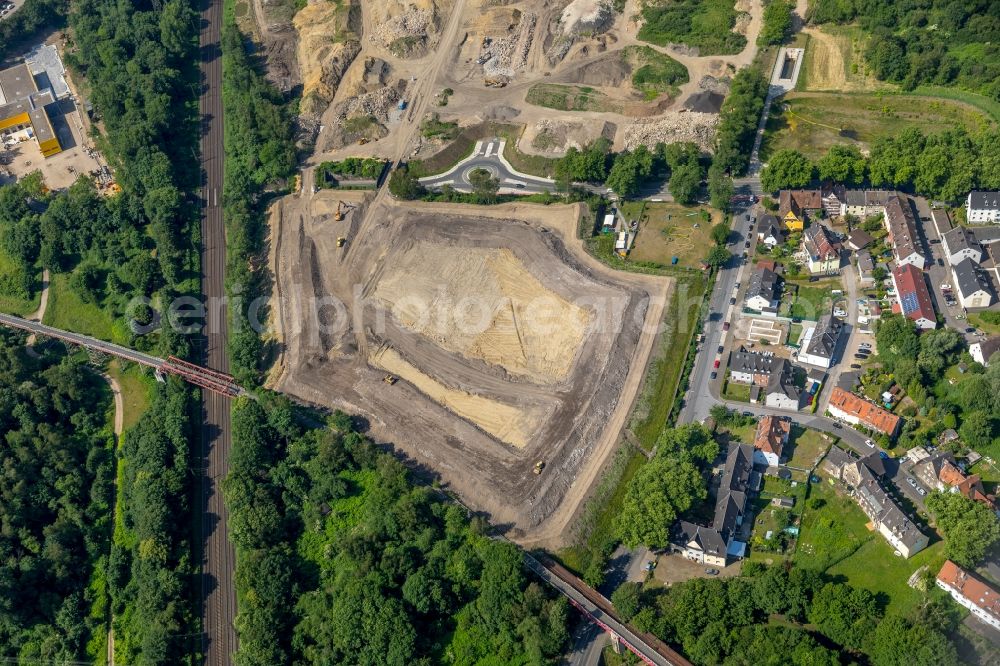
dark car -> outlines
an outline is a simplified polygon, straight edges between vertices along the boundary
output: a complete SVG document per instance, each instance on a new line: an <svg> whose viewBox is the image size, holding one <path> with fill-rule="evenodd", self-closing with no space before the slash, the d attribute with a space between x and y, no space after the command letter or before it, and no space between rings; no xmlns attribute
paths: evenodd
<svg viewBox="0 0 1000 666"><path fill-rule="evenodd" d="M861 365L857 364L851 364L850 367L852 369L860 369L861 367Z"/></svg>
<svg viewBox="0 0 1000 666"><path fill-rule="evenodd" d="M710 378L713 380L717 378L717 373L716 371L712 371L710 375Z"/></svg>
<svg viewBox="0 0 1000 666"><path fill-rule="evenodd" d="M719 345L717 352L717 353L722 354L724 351L724 345Z"/></svg>
<svg viewBox="0 0 1000 666"><path fill-rule="evenodd" d="M730 299L730 305L734 305L736 302L736 298L734 297Z"/></svg>
<svg viewBox="0 0 1000 666"><path fill-rule="evenodd" d="M809 282L818 282L820 278L817 276L810 276L808 279Z"/></svg>
<svg viewBox="0 0 1000 666"><path fill-rule="evenodd" d="M854 353L854 358L861 360L865 360L867 359L867 355L856 353L855 355Z"/></svg>
<svg viewBox="0 0 1000 666"><path fill-rule="evenodd" d="M942 242L938 239L932 239L928 242L931 244L939 244Z"/></svg>
<svg viewBox="0 0 1000 666"><path fill-rule="evenodd" d="M749 248L751 244L750 241L746 241L745 244L745 248Z"/></svg>
<svg viewBox="0 0 1000 666"><path fill-rule="evenodd" d="M838 429L842 429L842 425L840 423L836 422L835 422L832 424L834 428Z"/></svg>
<svg viewBox="0 0 1000 666"><path fill-rule="evenodd" d="M728 321L723 324L723 331L728 331L730 327L730 322Z"/></svg>
<svg viewBox="0 0 1000 666"><path fill-rule="evenodd" d="M938 258L936 262L937 262L937 265L942 266L944 266L944 263L942 259Z"/></svg>
<svg viewBox="0 0 1000 666"><path fill-rule="evenodd" d="M965 333L975 333L977 329L973 328L970 327L965 329Z"/></svg>

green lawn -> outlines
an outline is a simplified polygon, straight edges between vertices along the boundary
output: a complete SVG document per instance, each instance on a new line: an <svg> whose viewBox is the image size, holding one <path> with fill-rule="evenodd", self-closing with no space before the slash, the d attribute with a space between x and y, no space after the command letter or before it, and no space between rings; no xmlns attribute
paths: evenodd
<svg viewBox="0 0 1000 666"><path fill-rule="evenodd" d="M689 82L689 74L685 66L667 55L646 46L629 46L622 50L622 56L632 67L632 84L635 89L643 94L646 99L651 100L663 93L669 93L672 98L679 93L679 86Z"/></svg>
<svg viewBox="0 0 1000 666"><path fill-rule="evenodd" d="M630 260L672 265L673 257L677 258L677 265L689 268L697 268L713 245L710 234L712 227L722 221L723 217L721 212L706 206L684 206L674 203L653 202L645 204L642 210L635 242L629 254ZM638 214L627 219L636 219ZM630 210L623 207L623 212Z"/></svg>
<svg viewBox="0 0 1000 666"><path fill-rule="evenodd" d="M831 289L840 289L839 281L828 280L814 283L804 282L806 283L788 282L785 287L786 291L792 289L796 290L796 295L790 311L790 317L811 320L816 320L824 314L829 313L832 305Z"/></svg>
<svg viewBox="0 0 1000 666"><path fill-rule="evenodd" d="M128 363L123 371L121 361L116 359L110 362L108 368L108 374L114 377L121 387L124 411L123 418L123 426L126 430L137 422L150 405L152 389L155 380L146 374L144 370L135 364Z"/></svg>
<svg viewBox="0 0 1000 666"><path fill-rule="evenodd" d="M755 422L744 426L735 427L730 425L720 429L723 431L729 433L731 440L746 443L753 443L756 432L757 423Z"/></svg>
<svg viewBox="0 0 1000 666"><path fill-rule="evenodd" d="M562 111L583 111L612 112L619 113L622 105L600 91L588 86L583 86L560 84L538 83L527 90L526 101L530 104Z"/></svg>
<svg viewBox="0 0 1000 666"><path fill-rule="evenodd" d="M17 296L11 295L14 291L13 285L23 279L20 274L20 270L15 262L1 245L0 248L0 312L22 316L30 314L36 311L40 303L41 275L40 270L35 276L35 293L33 299L24 299Z"/></svg>
<svg viewBox="0 0 1000 666"><path fill-rule="evenodd" d="M865 527L869 520L845 492L837 490L824 478L820 483L811 484L803 518L799 544L794 557L796 564L824 571L852 554L865 543L877 537ZM823 499L824 504L818 509L811 508L810 503L815 498Z"/></svg>
<svg viewBox="0 0 1000 666"><path fill-rule="evenodd" d="M984 320L982 316L983 313L976 313L968 315L968 320L970 324L992 335L996 334L1000 334L1000 323L991 323Z"/></svg>
<svg viewBox="0 0 1000 666"><path fill-rule="evenodd" d="M919 604L926 594L922 591L911 588L907 585L907 580L921 566L927 565L930 571L937 572L945 560L943 542L939 541L933 543L927 548L908 559L893 554L893 548L878 534L865 543L852 554L827 570L828 575L844 576L852 586L865 588L873 592L885 594L888 598L887 612L907 613Z"/></svg>
<svg viewBox="0 0 1000 666"><path fill-rule="evenodd" d="M790 456L787 461L788 466L804 469L811 469L832 444L839 440L835 437L826 435L816 430L793 425L786 454Z"/></svg>
<svg viewBox="0 0 1000 666"><path fill-rule="evenodd" d="M751 387L750 385L736 383L729 381L727 381L724 386L723 395L726 399L736 401L745 402L749 403L750 399Z"/></svg>
<svg viewBox="0 0 1000 666"><path fill-rule="evenodd" d="M124 332L115 332L115 323L109 315L97 305L84 303L68 285L68 274L52 274L44 324L114 342L125 342Z"/></svg>
<svg viewBox="0 0 1000 666"><path fill-rule="evenodd" d="M984 112L969 104L941 98L891 94L804 93L792 92L772 108L762 149L762 157L765 161L772 152L784 148L793 148L813 159L818 159L834 144L854 145L866 152L877 137L897 133L904 129L915 127L927 133L936 133L944 127L961 125L974 132L991 124L991 119Z"/></svg>

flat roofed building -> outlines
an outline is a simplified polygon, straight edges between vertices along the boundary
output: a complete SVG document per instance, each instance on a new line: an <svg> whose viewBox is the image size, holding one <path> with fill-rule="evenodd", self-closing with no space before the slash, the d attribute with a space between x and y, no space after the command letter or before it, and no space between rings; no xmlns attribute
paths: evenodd
<svg viewBox="0 0 1000 666"><path fill-rule="evenodd" d="M44 157L48 157L61 152L62 148L54 130L48 108L57 102L50 89L39 90L35 78L26 64L21 64L16 66L0 71L0 134L7 135L30 129Z"/></svg>

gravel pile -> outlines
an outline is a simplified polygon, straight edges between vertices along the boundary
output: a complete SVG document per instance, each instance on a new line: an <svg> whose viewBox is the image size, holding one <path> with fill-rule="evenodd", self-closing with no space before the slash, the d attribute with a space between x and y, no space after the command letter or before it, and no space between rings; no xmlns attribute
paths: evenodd
<svg viewBox="0 0 1000 666"><path fill-rule="evenodd" d="M533 13L525 13L515 30L505 37L494 41L482 52L481 58L488 58L483 65L484 74L489 77L506 76L513 76L515 71L523 69L526 64L528 55L532 42L537 21L537 15Z"/></svg>
<svg viewBox="0 0 1000 666"><path fill-rule="evenodd" d="M630 150L640 145L654 146L659 142L669 143L693 141L703 150L710 151L713 146L716 125L718 121L718 114L691 111L686 113L674 112L667 112L653 121L637 122L627 125L624 130L623 141L625 148Z"/></svg>
<svg viewBox="0 0 1000 666"><path fill-rule="evenodd" d="M577 35L585 31L596 35L607 30L613 25L615 14L612 4L609 0L573 0L562 12L560 19L563 35Z"/></svg>
<svg viewBox="0 0 1000 666"><path fill-rule="evenodd" d="M416 9L411 9L375 27L369 37L372 42L387 47L397 40L407 37L425 37L433 19L433 14L430 10Z"/></svg>
<svg viewBox="0 0 1000 666"><path fill-rule="evenodd" d="M393 87L383 87L371 92L360 95L345 102L340 111L339 116L343 118L361 115L374 117L383 122L387 120L390 112L396 105L400 98L400 93Z"/></svg>

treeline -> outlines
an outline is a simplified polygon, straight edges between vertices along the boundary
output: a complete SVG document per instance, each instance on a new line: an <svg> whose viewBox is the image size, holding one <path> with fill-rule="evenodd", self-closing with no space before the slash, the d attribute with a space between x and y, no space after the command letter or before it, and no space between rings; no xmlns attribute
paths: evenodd
<svg viewBox="0 0 1000 666"><path fill-rule="evenodd" d="M195 159L199 124L189 106L197 84L195 64L197 17L188 0L167 0L155 8L104 0L81 0L73 3L70 20L77 43L66 56L68 66L86 77L92 102L103 121L107 133L99 140L132 211L142 214L148 222L148 232L155 241L157 261L167 286L174 290L186 288L194 292L198 283L190 272L197 269L197 253L190 250L198 215L186 197L199 183L199 162Z"/></svg>
<svg viewBox="0 0 1000 666"><path fill-rule="evenodd" d="M87 648L91 639L103 635L103 609L101 602L108 537L110 532L114 469L108 413L111 394L96 373L86 367L85 355L68 356L64 346L54 341L36 348L42 357L29 356L24 349L24 334L0 328L0 433L0 456L5 470L0 478L0 650L0 660L15 663L76 663L99 656Z"/></svg>
<svg viewBox="0 0 1000 666"><path fill-rule="evenodd" d="M256 298L266 296L268 280L263 267L267 262L260 261L265 233L264 208L261 195L266 187L284 183L296 168L292 117L278 92L261 75L231 14L227 12L222 29L223 71L223 102L225 118L225 139L224 212L227 234L227 289L240 295L241 311L231 313L232 323L229 333L229 352L233 375L246 387L258 384L264 349L259 333L249 320L248 311Z"/></svg>
<svg viewBox="0 0 1000 666"><path fill-rule="evenodd" d="M792 28L792 13L794 9L794 3L784 0L766 0L765 7L763 12L762 27L758 37L757 44L763 47L781 44L785 41Z"/></svg>
<svg viewBox="0 0 1000 666"><path fill-rule="evenodd" d="M719 121L716 130L716 144L711 170L720 174L741 175L748 166L756 132L768 89L768 79L758 66L751 66L738 71L733 79L729 93L721 107Z"/></svg>
<svg viewBox="0 0 1000 666"><path fill-rule="evenodd" d="M873 144L869 156L865 157L855 146L833 145L824 156L814 163L797 151L790 149L779 150L771 156L761 174L761 182L765 191L807 186L816 179L852 185L870 184L871 186L903 190L947 201L963 200L970 190L1000 188L1000 131L991 127L972 135L962 128L953 128L937 134L926 135L916 128L909 128L896 134L880 137Z"/></svg>
<svg viewBox="0 0 1000 666"><path fill-rule="evenodd" d="M67 208L58 220L62 225L50 238L66 233L72 242L63 244L65 268L77 261L71 281L81 293L91 292L99 305L114 310L119 302L114 280L124 282L126 292L152 297L156 304L170 303L175 296L198 294L198 208L190 203L201 178L196 146L200 127L195 101L198 90L196 13L190 0L167 0L157 3L127 3L114 0L82 0L72 3L69 21L76 42L65 60L74 71L86 77L91 99L106 131L98 141L124 191L104 200L80 183L48 204ZM184 663L193 652L197 627L190 588L196 569L191 557L192 441L197 441L191 421L193 392L174 378L158 391L140 422L125 433L121 450L121 523L113 542L107 573L117 656L121 662L163 666ZM160 354L189 355L190 343L169 326L161 326L157 347ZM47 232L43 231L41 252L45 251ZM153 318L144 311L136 319ZM74 235L72 224L83 228Z"/></svg>
<svg viewBox="0 0 1000 666"><path fill-rule="evenodd" d="M970 0L962 3L949 0L817 0L809 3L807 15L813 23L858 23L869 35L864 57L875 76L882 80L900 83L906 90L924 84L941 85L955 85L981 93L994 99L1000 99L1000 45L996 37L1000 32L1000 5L992 0Z"/></svg>
<svg viewBox="0 0 1000 666"><path fill-rule="evenodd" d="M234 444L230 475L223 484L237 553L236 586L241 601L236 622L241 641L237 664L317 663L371 665L502 662L524 664L552 663L566 644L568 605L526 579L522 554L514 545L486 537L486 522L467 518L465 511L428 488L413 486L403 465L356 432L349 416L336 412L325 429L303 428L286 398L267 397L261 401L238 401L233 414Z"/></svg>
<svg viewBox="0 0 1000 666"><path fill-rule="evenodd" d="M24 45L30 37L37 33L41 35L42 28L63 26L65 22L68 3L64 0L26 0L13 14L9 14L0 21L0 59L9 58L20 54L12 52L12 48L16 45Z"/></svg>
<svg viewBox="0 0 1000 666"><path fill-rule="evenodd" d="M722 664L726 666L755 666L761 664L784 664L794 666L837 665L846 662L870 663L874 666L948 666L962 663L947 636L962 619L951 601L930 583L931 598L907 614L886 614L883 601L867 590L856 588L805 567L769 566L747 560L739 577L727 579L696 579L653 590L641 590L638 583L625 583L611 598L619 612L636 627L682 647L685 656L696 664Z"/></svg>

